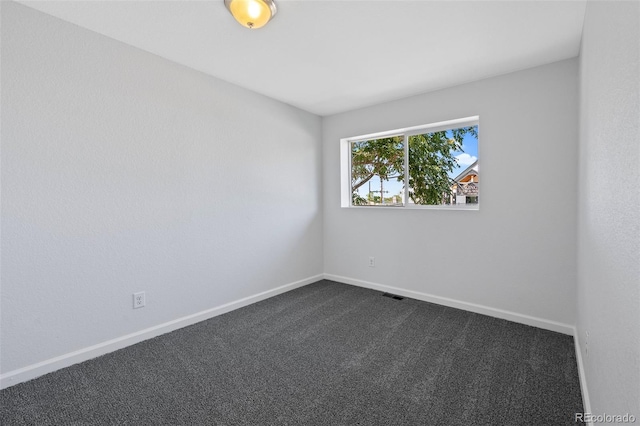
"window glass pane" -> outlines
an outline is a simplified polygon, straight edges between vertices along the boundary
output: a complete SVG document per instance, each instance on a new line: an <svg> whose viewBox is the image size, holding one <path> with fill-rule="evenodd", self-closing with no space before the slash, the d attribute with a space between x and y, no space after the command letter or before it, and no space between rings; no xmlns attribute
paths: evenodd
<svg viewBox="0 0 640 426"><path fill-rule="evenodd" d="M352 204L362 206L403 206L404 156L404 136L395 136L355 142L351 142L351 178Z"/></svg>
<svg viewBox="0 0 640 426"><path fill-rule="evenodd" d="M478 203L479 194L478 185L478 126L470 126L409 136L409 197L408 204L435 205Z"/></svg>

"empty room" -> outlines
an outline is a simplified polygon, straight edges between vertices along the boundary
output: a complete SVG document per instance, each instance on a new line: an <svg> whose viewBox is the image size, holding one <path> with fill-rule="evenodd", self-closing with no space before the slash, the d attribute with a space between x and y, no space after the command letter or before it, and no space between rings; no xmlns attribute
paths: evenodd
<svg viewBox="0 0 640 426"><path fill-rule="evenodd" d="M147 1L23 1L1 1L0 102L1 253L0 262L0 425L551 425L640 424L640 1L221 0Z"/></svg>

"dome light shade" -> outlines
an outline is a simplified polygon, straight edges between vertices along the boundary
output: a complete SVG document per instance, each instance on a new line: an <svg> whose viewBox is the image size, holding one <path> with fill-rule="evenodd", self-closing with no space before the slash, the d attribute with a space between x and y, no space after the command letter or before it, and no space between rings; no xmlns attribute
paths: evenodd
<svg viewBox="0 0 640 426"><path fill-rule="evenodd" d="M273 0L224 0L225 5L230 12L239 23L245 27L252 29L260 28L270 21L276 13L277 9Z"/></svg>

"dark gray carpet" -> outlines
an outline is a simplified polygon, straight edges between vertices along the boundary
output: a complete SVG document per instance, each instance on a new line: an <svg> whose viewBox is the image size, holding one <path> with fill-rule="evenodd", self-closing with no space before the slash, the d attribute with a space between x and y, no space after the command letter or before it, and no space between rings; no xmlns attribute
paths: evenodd
<svg viewBox="0 0 640 426"><path fill-rule="evenodd" d="M572 337L498 319L410 299L394 300L379 292L327 281L322 281L4 390L0 394L0 418L2 425L127 425L518 425L522 424L553 425L575 424L574 413L583 411Z"/></svg>

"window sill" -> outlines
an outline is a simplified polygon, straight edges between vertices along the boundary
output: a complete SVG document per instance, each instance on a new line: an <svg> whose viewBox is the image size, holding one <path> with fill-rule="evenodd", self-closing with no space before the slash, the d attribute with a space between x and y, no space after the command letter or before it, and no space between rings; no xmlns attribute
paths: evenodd
<svg viewBox="0 0 640 426"><path fill-rule="evenodd" d="M358 206L345 206L342 208L357 209L366 209L373 210L371 209L400 210L458 210L479 211L479 204L459 204L457 205L418 205L396 206L390 205L386 206L382 205Z"/></svg>

